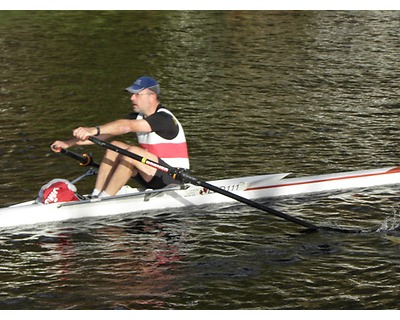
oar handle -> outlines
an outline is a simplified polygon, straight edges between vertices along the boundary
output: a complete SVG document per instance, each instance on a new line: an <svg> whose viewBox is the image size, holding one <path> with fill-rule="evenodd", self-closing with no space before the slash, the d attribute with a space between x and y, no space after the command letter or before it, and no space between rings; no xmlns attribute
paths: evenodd
<svg viewBox="0 0 400 320"><path fill-rule="evenodd" d="M61 148L60 151L61 154L68 156L78 161L79 161L81 166L90 166L98 168L99 166L99 164L95 163L91 155L85 154L81 154L83 155L74 152L67 149Z"/></svg>

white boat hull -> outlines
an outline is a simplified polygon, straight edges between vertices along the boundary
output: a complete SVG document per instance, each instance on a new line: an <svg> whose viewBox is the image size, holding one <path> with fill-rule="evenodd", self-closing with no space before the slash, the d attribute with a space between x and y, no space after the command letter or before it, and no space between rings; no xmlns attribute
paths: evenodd
<svg viewBox="0 0 400 320"><path fill-rule="evenodd" d="M117 196L106 198L44 205L30 201L0 209L0 227L7 227L45 223L92 217L109 216L126 213L145 212L167 208L176 208L209 204L236 202L228 197L197 186L188 185L183 188L170 188L159 190L152 190L140 192L136 189L127 187L122 189ZM244 198L251 199L269 198L328 191L364 188L383 185L394 185L400 183L400 167L391 167L379 169L356 171L299 178L284 178L289 174L275 174L211 181L209 183L220 188L239 195Z"/></svg>

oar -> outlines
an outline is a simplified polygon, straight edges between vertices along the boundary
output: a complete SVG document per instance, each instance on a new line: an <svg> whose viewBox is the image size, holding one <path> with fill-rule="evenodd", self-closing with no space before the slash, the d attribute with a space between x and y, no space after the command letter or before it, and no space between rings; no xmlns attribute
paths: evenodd
<svg viewBox="0 0 400 320"><path fill-rule="evenodd" d="M146 164L152 167L167 173L171 175L174 179L178 179L182 182L190 183L194 185L200 186L238 201L258 209L279 217L289 221L307 228L311 231L317 231L323 229L347 233L358 232L360 231L339 229L327 227L319 227L310 223L276 210L259 203L233 193L210 184L202 180L192 176L185 170L180 169L165 165L161 165L146 158L128 151L110 143L91 136L89 140L99 145L133 159Z"/></svg>
<svg viewBox="0 0 400 320"><path fill-rule="evenodd" d="M95 162L91 156L87 154L83 154L81 155L72 151L68 150L69 149L60 148L60 153L64 155L68 156L78 161L79 161L81 166L90 166L94 167L99 168L99 164Z"/></svg>

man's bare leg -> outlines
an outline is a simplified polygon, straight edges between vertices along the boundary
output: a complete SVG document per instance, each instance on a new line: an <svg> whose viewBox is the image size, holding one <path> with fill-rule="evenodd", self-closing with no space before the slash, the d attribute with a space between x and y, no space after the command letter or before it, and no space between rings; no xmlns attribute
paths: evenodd
<svg viewBox="0 0 400 320"><path fill-rule="evenodd" d="M103 191L106 187L119 164L123 156L111 150L107 150L104 156L99 168L95 185L95 189L99 192ZM130 145L122 143L121 142L113 141L112 143L122 148L127 149Z"/></svg>
<svg viewBox="0 0 400 320"><path fill-rule="evenodd" d="M137 161L131 158L123 156L118 163L104 190L108 195L115 195L129 180L134 172L138 172L142 176L145 181L150 181L155 174L157 169L151 167L143 163ZM154 155L146 151L139 147L132 146L127 149L131 152L139 155L155 162L159 159Z"/></svg>

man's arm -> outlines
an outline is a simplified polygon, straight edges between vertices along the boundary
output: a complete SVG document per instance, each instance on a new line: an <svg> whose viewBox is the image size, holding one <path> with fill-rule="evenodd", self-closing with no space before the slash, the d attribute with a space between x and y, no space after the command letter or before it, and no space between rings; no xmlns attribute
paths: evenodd
<svg viewBox="0 0 400 320"><path fill-rule="evenodd" d="M137 120L121 119L100 126L94 127L80 127L73 130L73 138L63 141L57 140L51 144L51 149L57 152L62 148L66 149L73 146L78 145L89 145L94 143L87 139L91 136L99 135L98 136L99 139L106 140L113 136L125 134L131 132L151 132L152 130L148 122L144 120Z"/></svg>
<svg viewBox="0 0 400 320"><path fill-rule="evenodd" d="M102 135L115 136L125 134L131 132L151 132L152 130L149 124L146 120L135 120L121 119L96 127L80 127L74 130L73 133L74 137L80 140L85 141L91 136L95 136L98 132Z"/></svg>

